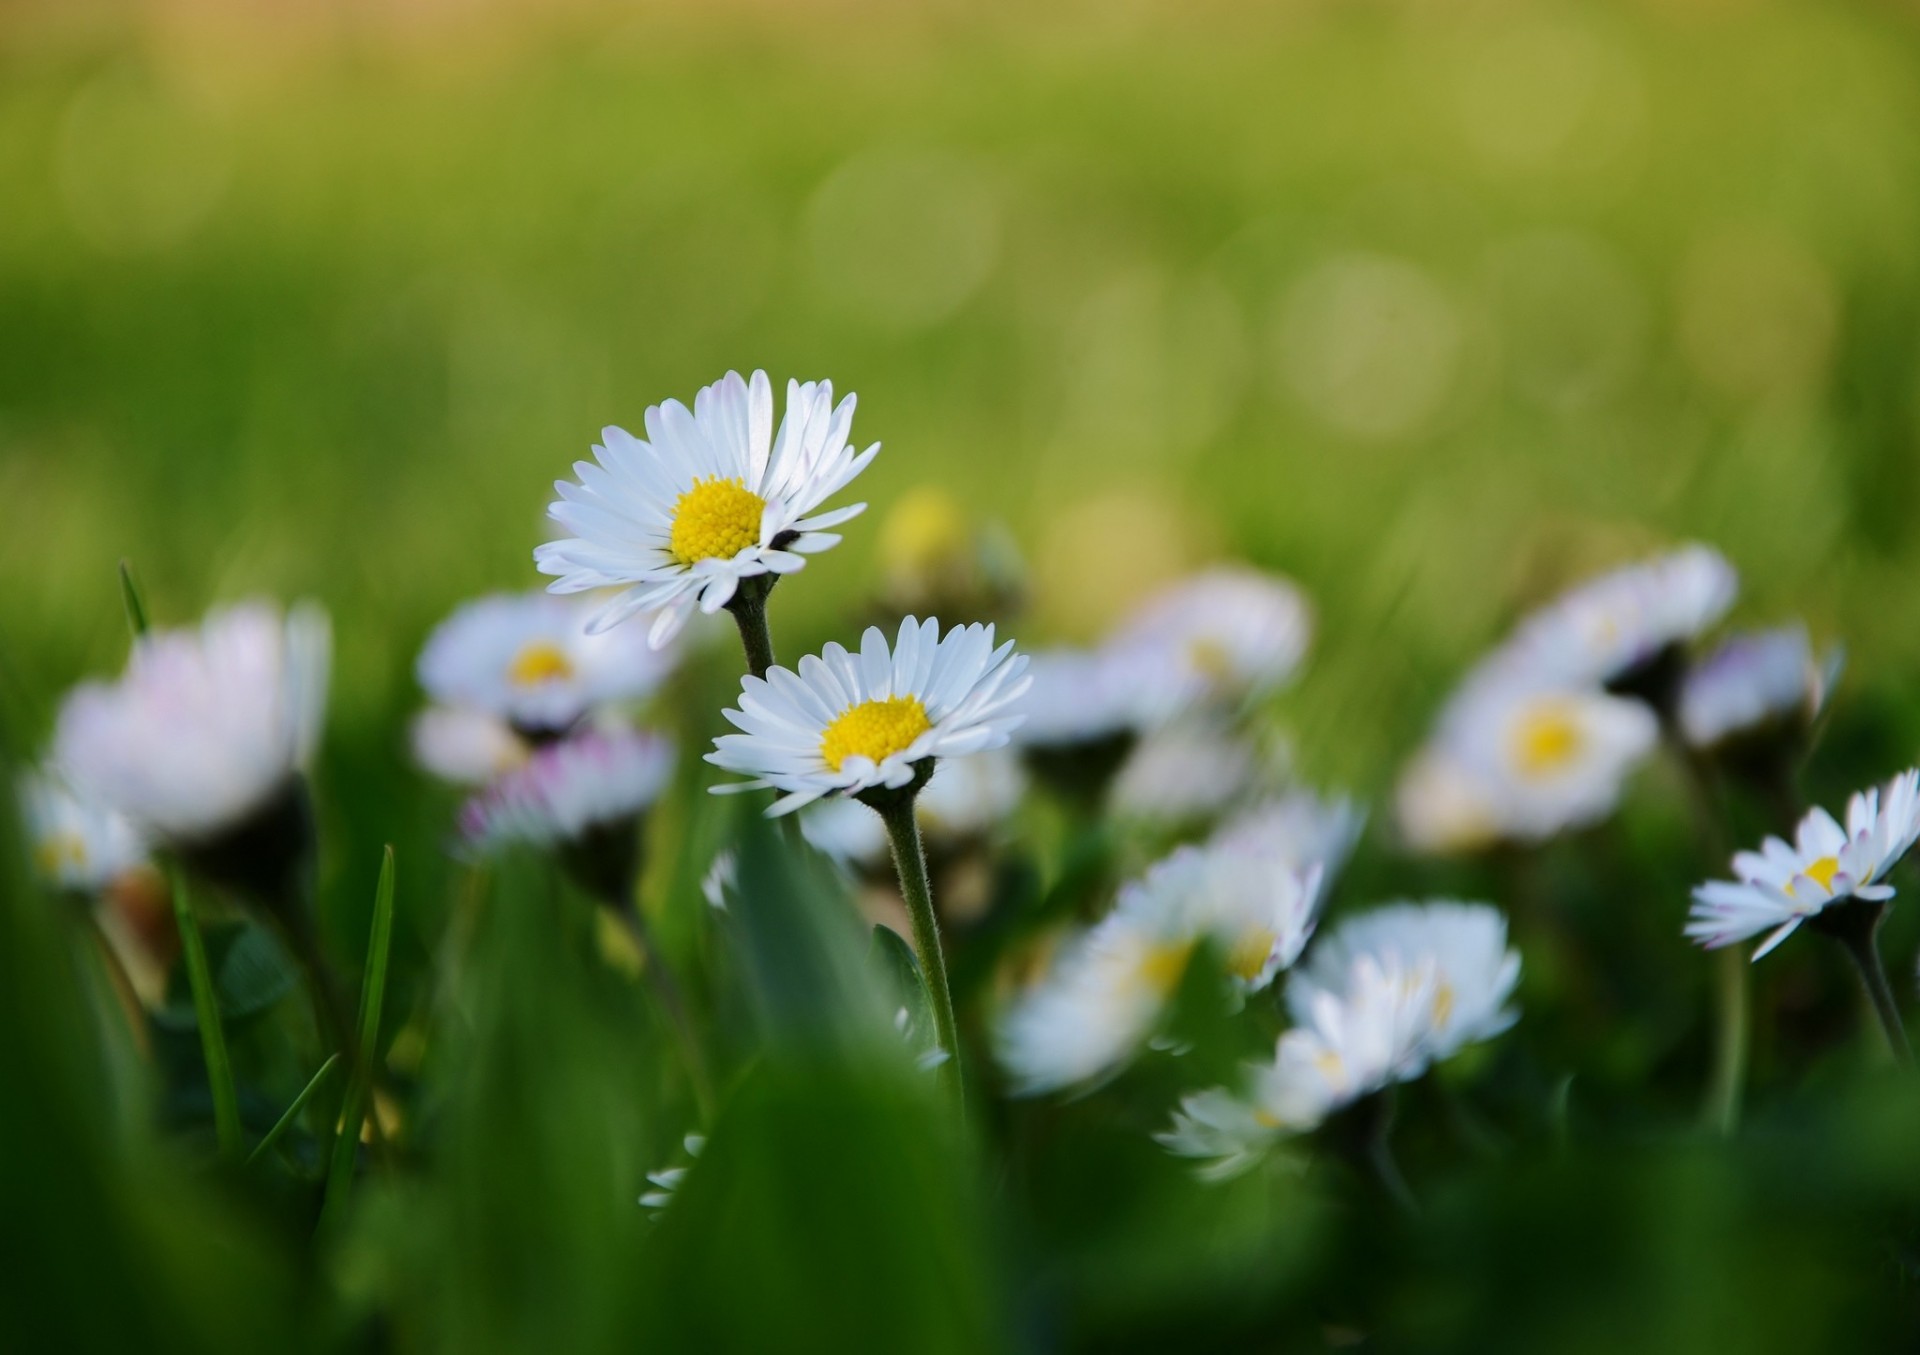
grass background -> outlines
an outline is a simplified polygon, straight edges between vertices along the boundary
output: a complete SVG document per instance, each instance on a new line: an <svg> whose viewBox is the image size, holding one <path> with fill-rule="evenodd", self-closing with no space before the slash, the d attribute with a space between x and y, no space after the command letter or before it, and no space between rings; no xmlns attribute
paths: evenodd
<svg viewBox="0 0 1920 1355"><path fill-rule="evenodd" d="M1022 641L1091 636L1153 581L1212 558L1243 557L1299 578L1322 626L1306 679L1282 703L1310 776L1378 798L1456 671L1522 607L1584 571L1686 537L1717 543L1743 571L1742 619L1803 617L1851 663L1811 791L1827 800L1909 762L1920 739L1913 510L1920 497L1920 47L1908 12L1871 3L1096 5L315 5L286 12L183 0L147 5L18 4L0 15L0 676L16 748L36 748L67 683L119 665L125 642L112 566L130 556L163 623L249 593L318 597L334 613L339 661L322 777L327 925L343 955L361 948L381 842L400 844L402 1006L426 1011L458 881L439 851L451 805L406 765L413 657L428 626L474 591L529 586L547 490L598 432L735 367L832 380L862 396L856 433L887 448L860 486L875 516L779 594L774 623L788 655L846 633L872 587L879 519L912 487L935 484L1012 530L1032 573ZM22 1028L10 1188L38 1161L66 1164L27 1193L48 1229L42 1292L15 1278L23 1319L86 1318L107 1337L203 1349L276 1342L461 1349L665 1344L861 1348L848 1312L899 1325L901 1348L1341 1341L1354 1332L1466 1341L1512 1304L1509 1338L1573 1350L1638 1339L1783 1349L1847 1311L1884 1336L1909 1282L1909 1252L1857 1240L1851 1210L1912 1211L1910 1105L1857 1101L1852 1054L1811 1073L1759 1037L1769 1133L1717 1158L1683 1136L1701 1052L1705 970L1675 937L1685 885L1704 870L1673 784L1655 772L1616 833L1547 853L1531 883L1416 867L1371 844L1352 896L1445 887L1546 896L1582 946L1529 950L1528 1017L1544 1055L1500 1084L1538 1157L1454 1176L1419 1229L1375 1229L1283 1173L1240 1195L1201 1194L1127 1123L1067 1111L1058 1133L1016 1124L1002 1165L885 1147L928 1128L917 1093L805 1057L747 1099L740 1195L714 1199L671 1248L611 1216L678 1137L668 1094L629 1066L630 990L518 979L497 935L476 942L478 994L494 955L503 997L434 1096L500 1133L448 1134L430 1172L370 1204L360 1246L305 1257L252 1196L212 1204L133 1129L103 1130L84 1030L22 938L8 995ZM1574 1167L1554 1155L1545 1110L1563 1065L1596 1085L1600 1144ZM1813 955L1780 955L1774 1003L1850 1018L1845 978ZM673 916L720 828L703 818L655 829ZM731 656L722 648L688 682L684 738L708 736ZM1897 909L1891 948L1906 988L1915 930ZM88 1305L65 1287L89 1272L115 1302ZM746 1309L777 1298L787 1325L756 1327ZM698 1322L738 1298L725 1339ZM902 1261L900 1230L939 1246Z"/></svg>

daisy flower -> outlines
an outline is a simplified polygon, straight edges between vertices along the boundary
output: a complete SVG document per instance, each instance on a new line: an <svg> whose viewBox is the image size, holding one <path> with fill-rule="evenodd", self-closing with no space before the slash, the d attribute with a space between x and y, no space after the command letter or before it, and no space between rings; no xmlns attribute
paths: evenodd
<svg viewBox="0 0 1920 1355"><path fill-rule="evenodd" d="M1707 750L1753 733L1811 722L1823 705L1839 664L1836 656L1817 663L1806 630L1798 624L1728 637L1710 656L1689 668L1680 691L1678 713L1680 730L1688 745Z"/></svg>
<svg viewBox="0 0 1920 1355"><path fill-rule="evenodd" d="M212 612L199 628L151 632L135 643L125 674L117 683L86 682L70 694L59 711L52 762L76 789L119 811L139 827L175 845L205 844L228 833L281 800L312 757L325 707L331 635L325 614L308 604L286 613L257 601Z"/></svg>
<svg viewBox="0 0 1920 1355"><path fill-rule="evenodd" d="M1738 594L1738 575L1723 555L1705 545L1691 545L1677 551L1603 575L1572 590L1525 620L1499 658L1534 676L1574 685L1609 685L1628 680L1671 648L1697 638L1726 614Z"/></svg>
<svg viewBox="0 0 1920 1355"><path fill-rule="evenodd" d="M1115 817L1132 822L1183 825L1211 817L1238 800L1255 782L1260 768L1254 751L1246 741L1207 721L1184 721L1155 732L1140 742L1122 766L1111 788L1110 807Z"/></svg>
<svg viewBox="0 0 1920 1355"><path fill-rule="evenodd" d="M17 789L36 869L50 883L63 890L94 896L103 892L118 879L147 862L146 845L137 831L122 815L80 796L55 775L41 772L22 775Z"/></svg>
<svg viewBox="0 0 1920 1355"><path fill-rule="evenodd" d="M523 764L468 801L460 815L461 834L471 848L484 852L519 843L550 849L576 842L600 828L625 824L653 804L670 779L675 758L672 742L661 735L627 729L591 730L534 750Z"/></svg>
<svg viewBox="0 0 1920 1355"><path fill-rule="evenodd" d="M1031 684L1017 709L1025 718L1014 740L1023 749L1063 749L1129 738L1165 722L1178 703L1171 665L1163 658L1141 651L1054 649L1030 655Z"/></svg>
<svg viewBox="0 0 1920 1355"><path fill-rule="evenodd" d="M951 844L984 835L1009 818L1025 794L1027 781L1017 758L1003 748L941 765L914 803L923 834L930 844ZM884 865L890 848L884 822L860 801L837 797L818 801L803 811L800 820L802 834L815 849L845 865L874 868Z"/></svg>
<svg viewBox="0 0 1920 1355"><path fill-rule="evenodd" d="M1399 835L1407 847L1418 853L1433 855L1456 855L1482 850L1499 841L1501 814L1493 792L1480 778L1444 749L1431 745L1416 753L1400 776L1395 792L1394 809Z"/></svg>
<svg viewBox="0 0 1920 1355"><path fill-rule="evenodd" d="M431 707L415 715L408 731L415 761L432 776L457 785L484 785L525 762L530 751L527 743L505 721L476 710L450 707Z"/></svg>
<svg viewBox="0 0 1920 1355"><path fill-rule="evenodd" d="M1685 934L1707 948L1721 948L1764 933L1768 934L1752 958L1765 956L1804 922L1852 899L1878 904L1895 894L1884 879L1920 837L1920 770L1908 770L1895 777L1881 794L1879 787L1855 793L1848 802L1845 828L1824 808L1815 808L1800 821L1793 843L1769 836L1758 853L1741 851L1733 859L1734 881L1710 881L1696 887Z"/></svg>
<svg viewBox="0 0 1920 1355"><path fill-rule="evenodd" d="M744 676L738 708L722 712L741 733L720 736L705 760L751 779L714 788L717 793L773 788L783 792L768 814L785 814L829 794L857 795L877 789L902 790L932 768L920 764L1004 746L1019 720L1015 705L1026 686L1026 656L1015 654L1011 640L995 648L993 626L956 626L941 637L936 619L903 621L891 649L879 628L868 628L857 654L836 643L800 661L797 672L776 666L764 677Z"/></svg>
<svg viewBox="0 0 1920 1355"><path fill-rule="evenodd" d="M1277 857L1298 871L1315 865L1321 868L1324 880L1337 874L1345 864L1365 824L1366 814L1347 796L1325 798L1306 790L1297 790L1252 806L1231 818L1208 840L1214 848L1264 853Z"/></svg>
<svg viewBox="0 0 1920 1355"><path fill-rule="evenodd" d="M1269 691L1293 676L1307 651L1312 627L1310 610L1301 592L1289 581L1245 568L1223 568L1202 573L1153 595L1113 639L1113 650L1161 658L1173 665L1185 697L1231 701Z"/></svg>
<svg viewBox="0 0 1920 1355"><path fill-rule="evenodd" d="M643 698L655 690L672 669L674 659L650 646L638 628L591 635L585 629L594 607L541 592L490 595L462 605L433 631L420 653L416 671L421 686L435 702L496 717L534 737L564 732L594 708Z"/></svg>
<svg viewBox="0 0 1920 1355"><path fill-rule="evenodd" d="M594 462L576 462L577 483L560 481L548 515L575 535L541 545L534 554L539 571L557 577L550 591L565 594L612 586L625 590L594 617L588 629L602 632L640 611L659 609L648 636L656 648L675 634L695 606L710 614L727 605L744 579L797 571L808 555L829 549L841 539L827 530L859 514L864 503L819 513L821 506L859 475L880 451L877 443L856 455L849 441L856 399L850 394L835 406L831 382L788 383L786 410L775 431L771 384L763 371L744 381L736 372L699 391L692 410L672 400L644 412L645 440L614 427L606 428Z"/></svg>
<svg viewBox="0 0 1920 1355"><path fill-rule="evenodd" d="M1023 1094L1091 1081L1118 1069L1152 1036L1201 941L1217 945L1235 986L1243 995L1258 991L1298 956L1312 930L1319 885L1317 866L1298 873L1273 856L1247 850L1182 847L1123 888L1112 913L1092 929L1069 940L1047 973L1009 1009L999 1032L1000 1057Z"/></svg>

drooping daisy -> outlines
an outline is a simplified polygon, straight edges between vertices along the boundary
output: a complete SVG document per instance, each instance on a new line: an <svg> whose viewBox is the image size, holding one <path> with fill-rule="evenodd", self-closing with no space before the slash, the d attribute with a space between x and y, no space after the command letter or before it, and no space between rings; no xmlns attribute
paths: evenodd
<svg viewBox="0 0 1920 1355"><path fill-rule="evenodd" d="M1724 641L1710 656L1689 668L1679 693L1679 729L1689 745L1705 750L1776 728L1802 727L1818 715L1837 669L1837 656L1817 663L1805 628L1797 624L1735 635Z"/></svg>
<svg viewBox="0 0 1920 1355"><path fill-rule="evenodd" d="M941 637L937 620L905 619L891 648L879 628L868 628L856 654L835 643L800 661L797 672L774 666L764 678L745 676L738 707L722 713L741 733L720 736L706 761L752 779L714 788L718 793L773 788L783 792L768 813L782 815L829 794L855 795L877 788L904 789L924 770L919 764L1004 747L1019 718L1015 704L1025 688L1026 656L1015 654L1011 640L995 648L993 626L956 626Z"/></svg>
<svg viewBox="0 0 1920 1355"><path fill-rule="evenodd" d="M1046 973L1008 1011L999 1031L1000 1056L1020 1092L1033 1093L1090 1081L1117 1070L1152 1036L1198 945L1207 940L1218 948L1239 991L1255 993L1297 957L1312 929L1320 881L1317 867L1298 873L1273 856L1247 850L1182 847L1123 888L1112 913L1092 929L1068 941Z"/></svg>
<svg viewBox="0 0 1920 1355"><path fill-rule="evenodd" d="M1175 665L1184 693L1190 697L1230 701L1262 693L1292 678L1307 651L1312 625L1310 610L1301 592L1289 581L1246 568L1221 568L1202 573L1155 594L1118 633L1112 643L1113 650L1163 658Z"/></svg>
<svg viewBox="0 0 1920 1355"><path fill-rule="evenodd" d="M330 654L330 630L324 613L308 603L283 614L271 604L255 602L215 611L197 628L151 632L135 644L124 676L116 683L87 682L70 693L59 712L52 761L77 789L118 810L143 829L178 846L196 846L221 838L282 798L305 767L316 745L324 713Z"/></svg>
<svg viewBox="0 0 1920 1355"><path fill-rule="evenodd" d="M1347 796L1323 797L1307 790L1296 790L1252 806L1229 819L1212 836L1209 844L1219 849L1259 852L1273 855L1298 870L1318 865L1326 879L1335 875L1343 868L1365 824L1366 814Z"/></svg>
<svg viewBox="0 0 1920 1355"><path fill-rule="evenodd" d="M36 870L52 885L77 894L98 895L147 860L146 846L137 830L119 814L80 795L58 777L44 772L22 775L18 790Z"/></svg>
<svg viewBox="0 0 1920 1355"><path fill-rule="evenodd" d="M645 412L645 440L609 426L592 462L575 463L579 483L560 481L549 515L574 536L544 544L534 554L540 572L558 576L550 590L565 594L609 586L625 590L590 622L589 630L603 631L640 611L659 609L648 636L656 647L671 638L695 606L710 614L727 605L745 578L798 571L808 555L828 549L841 539L827 530L861 513L865 504L816 511L864 470L880 450L877 443L856 455L849 443L855 396L834 404L831 382L788 383L786 412L775 431L771 383L757 370L749 381L734 373L699 391L692 410L672 399Z"/></svg>
<svg viewBox="0 0 1920 1355"><path fill-rule="evenodd" d="M1525 619L1498 658L1537 678L1575 685L1619 684L1672 648L1699 637L1726 614L1738 594L1738 574L1720 552L1698 544L1589 580Z"/></svg>
<svg viewBox="0 0 1920 1355"><path fill-rule="evenodd" d="M595 607L542 592L490 595L462 605L433 631L420 653L416 671L422 688L439 704L496 716L529 736L540 737L565 732L595 707L638 700L652 693L673 668L671 653L652 648L639 628L590 635L585 629Z"/></svg>
<svg viewBox="0 0 1920 1355"><path fill-rule="evenodd" d="M1808 920L1849 901L1884 902L1895 894L1885 878L1920 837L1920 770L1909 770L1893 778L1883 793L1876 787L1850 797L1844 829L1823 807L1812 810L1800 821L1793 844L1768 836L1758 853L1743 851L1733 857L1734 881L1710 881L1696 887L1685 934L1707 948L1720 948L1767 932L1753 959L1762 958Z"/></svg>
<svg viewBox="0 0 1920 1355"><path fill-rule="evenodd" d="M1008 819L1026 792L1026 779L1017 758L1004 748L942 764L914 803L924 837L931 849L984 835ZM817 850L846 865L874 869L884 866L890 849L883 821L858 800L836 797L815 802L801 813L801 833Z"/></svg>
<svg viewBox="0 0 1920 1355"><path fill-rule="evenodd" d="M1259 773L1259 761L1253 748L1242 738L1209 721L1184 720L1154 732L1139 743L1120 770L1111 788L1110 807L1116 817L1129 822L1187 825L1220 813L1251 789Z"/></svg>
<svg viewBox="0 0 1920 1355"><path fill-rule="evenodd" d="M418 713L410 724L410 743L416 761L428 773L457 785L484 785L525 762L531 748L505 721L476 710L447 707L432 707Z"/></svg>
<svg viewBox="0 0 1920 1355"><path fill-rule="evenodd" d="M654 803L671 776L675 757L672 742L659 734L629 729L593 729L536 749L523 764L468 801L460 816L461 833L471 848L486 851L516 842L549 849L580 840L597 828L626 823Z"/></svg>

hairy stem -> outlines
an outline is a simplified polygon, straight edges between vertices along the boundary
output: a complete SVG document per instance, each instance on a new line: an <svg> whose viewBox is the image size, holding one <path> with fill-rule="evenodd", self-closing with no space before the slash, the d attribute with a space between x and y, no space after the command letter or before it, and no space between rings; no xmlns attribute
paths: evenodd
<svg viewBox="0 0 1920 1355"><path fill-rule="evenodd" d="M928 990L938 1046L947 1056L940 1073L950 1088L957 1107L962 1103L963 1087L956 1022L925 857L912 794L900 794L874 806L886 825L902 890L912 922L913 942Z"/></svg>

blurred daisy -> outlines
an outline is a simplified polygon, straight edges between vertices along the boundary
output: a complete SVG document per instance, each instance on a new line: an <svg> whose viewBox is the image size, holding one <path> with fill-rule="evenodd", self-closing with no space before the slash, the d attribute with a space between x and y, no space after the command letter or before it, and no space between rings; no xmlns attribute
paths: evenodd
<svg viewBox="0 0 1920 1355"><path fill-rule="evenodd" d="M983 836L1003 823L1014 812L1026 791L1026 778L1017 758L1003 748L941 764L915 802L923 835L931 849ZM845 865L876 869L885 865L890 849L883 820L857 800L835 797L814 802L800 817L801 833L818 851Z"/></svg>
<svg viewBox="0 0 1920 1355"><path fill-rule="evenodd" d="M1620 683L1659 658L1669 649L1697 638L1726 614L1738 593L1738 574L1720 553L1701 544L1692 546L1603 575L1572 590L1525 620L1495 662L1514 665L1532 677L1575 685Z"/></svg>
<svg viewBox="0 0 1920 1355"><path fill-rule="evenodd" d="M1209 722L1184 721L1153 733L1135 748L1116 776L1110 795L1110 807L1115 816L1126 821L1186 825L1211 817L1237 801L1255 782L1259 767L1253 748L1243 739Z"/></svg>
<svg viewBox="0 0 1920 1355"><path fill-rule="evenodd" d="M431 707L416 714L410 726L410 742L415 761L430 774L457 785L484 785L526 761L530 746L503 720L476 710L448 707Z"/></svg>
<svg viewBox="0 0 1920 1355"><path fill-rule="evenodd" d="M1122 889L1112 913L1092 929L1068 941L1048 972L1008 1011L998 1035L1001 1058L1022 1094L1087 1082L1120 1068L1153 1034L1197 947L1205 940L1217 947L1240 993L1257 992L1298 956L1312 930L1320 880L1317 867L1298 873L1272 857L1248 851L1182 847Z"/></svg>
<svg viewBox="0 0 1920 1355"><path fill-rule="evenodd" d="M1209 843L1214 848L1270 854L1296 870L1319 865L1325 880L1337 874L1345 864L1364 826L1366 815L1352 800L1343 796L1325 798L1306 790L1297 790L1250 807L1230 819L1214 833Z"/></svg>
<svg viewBox="0 0 1920 1355"><path fill-rule="evenodd" d="M18 790L35 867L46 881L60 889L84 895L99 895L126 874L147 862L146 846L136 829L119 814L79 795L58 777L43 772L22 775Z"/></svg>
<svg viewBox="0 0 1920 1355"><path fill-rule="evenodd" d="M1143 651L1054 649L1030 655L1031 684L1017 709L1025 718L1014 740L1024 749L1064 748L1130 737L1164 722L1175 706L1177 693L1169 663Z"/></svg>
<svg viewBox="0 0 1920 1355"><path fill-rule="evenodd" d="M1482 850L1499 841L1501 816L1494 792L1482 779L1442 748L1430 745L1416 753L1401 775L1395 791L1395 817L1401 838L1414 852L1436 855L1452 855Z"/></svg>
<svg viewBox="0 0 1920 1355"><path fill-rule="evenodd" d="M926 761L962 756L1005 745L1019 718L1015 706L1025 687L1026 656L1014 654L1011 640L995 648L993 626L956 626L941 637L937 620L904 620L891 649L879 628L868 628L857 654L836 643L800 661L797 673L775 666L764 678L745 676L738 708L722 712L742 733L719 736L706 761L752 779L714 788L718 793L773 788L784 792L768 812L782 815L831 793L854 795L879 787L897 790L910 786Z"/></svg>
<svg viewBox="0 0 1920 1355"><path fill-rule="evenodd" d="M143 829L176 845L197 845L219 838L285 797L314 751L324 714L330 654L330 631L324 612L308 604L284 614L270 604L255 602L214 611L198 629L153 631L135 643L124 677L115 683L87 682L70 694L59 711L52 761L77 790L117 810Z"/></svg>
<svg viewBox="0 0 1920 1355"><path fill-rule="evenodd" d="M1710 881L1696 887L1685 934L1707 948L1720 948L1766 932L1752 959L1762 958L1806 921L1853 899L1882 903L1896 892L1884 880L1920 836L1920 771L1909 770L1892 779L1883 794L1878 787L1854 794L1848 802L1845 828L1823 808L1813 809L1799 824L1793 845L1770 835L1757 853L1741 851L1733 858L1734 881Z"/></svg>
<svg viewBox="0 0 1920 1355"><path fill-rule="evenodd" d="M654 803L671 778L675 757L673 744L663 736L643 731L593 729L534 750L522 766L508 773L464 805L460 818L461 833L469 846L484 853L515 843L550 848L580 841L598 828L626 824Z"/></svg>
<svg viewBox="0 0 1920 1355"><path fill-rule="evenodd" d="M421 686L435 702L496 717L535 737L565 732L595 707L641 699L654 691L671 670L674 660L649 646L638 628L592 636L585 629L593 607L541 592L490 595L462 605L431 633L420 655L416 670Z"/></svg>
<svg viewBox="0 0 1920 1355"><path fill-rule="evenodd" d="M827 530L856 516L866 505L816 511L864 470L880 450L877 443L856 455L849 444L855 396L834 404L831 382L788 383L786 411L775 431L771 385L765 373L756 371L749 382L733 372L697 393L693 409L671 400L645 411L646 440L609 426L592 462L575 463L579 484L560 480L549 516L576 535L539 546L534 555L540 572L558 576L550 591L564 594L615 586L625 591L596 615L588 629L601 632L641 611L659 609L648 636L659 647L678 630L695 605L711 614L729 603L743 578L798 571L806 555L826 550L841 540Z"/></svg>
<svg viewBox="0 0 1920 1355"><path fill-rule="evenodd" d="M1242 567L1207 571L1168 588L1149 599L1112 641L1114 651L1162 659L1173 664L1185 696L1230 701L1269 690L1294 676L1306 652L1311 632L1311 613L1300 590L1286 580Z"/></svg>
<svg viewBox="0 0 1920 1355"><path fill-rule="evenodd" d="M1820 710L1837 669L1837 658L1817 664L1804 626L1791 625L1729 637L1707 658L1689 668L1680 691L1678 716L1681 733L1690 746L1706 750L1748 735L1810 722Z"/></svg>

